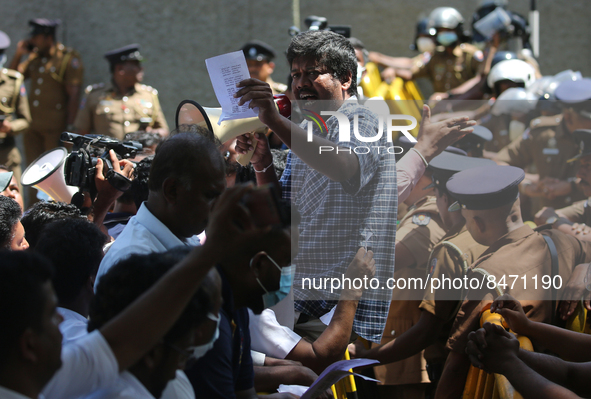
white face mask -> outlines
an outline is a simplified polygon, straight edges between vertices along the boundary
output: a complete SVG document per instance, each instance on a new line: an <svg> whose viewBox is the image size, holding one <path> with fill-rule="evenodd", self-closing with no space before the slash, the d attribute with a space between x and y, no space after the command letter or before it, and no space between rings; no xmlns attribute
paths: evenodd
<svg viewBox="0 0 591 399"><path fill-rule="evenodd" d="M203 357L208 351L212 349L216 341L219 337L219 329L221 320L221 316L219 315L216 317L213 313L208 313L207 318L217 323L215 331L210 341L205 344L193 347L193 357L196 359Z"/></svg>
<svg viewBox="0 0 591 399"><path fill-rule="evenodd" d="M432 53L435 49L436 48L435 43L431 38L425 37L419 37L417 40L417 47L418 51L422 53L427 52Z"/></svg>
<svg viewBox="0 0 591 399"><path fill-rule="evenodd" d="M0 69L3 68L5 63L6 63L7 59L7 58L6 54L2 54L1 56L0 54Z"/></svg>
<svg viewBox="0 0 591 399"><path fill-rule="evenodd" d="M518 138L522 136L526 128L526 126L524 123L517 120L511 120L509 126L509 132L510 140L513 141Z"/></svg>

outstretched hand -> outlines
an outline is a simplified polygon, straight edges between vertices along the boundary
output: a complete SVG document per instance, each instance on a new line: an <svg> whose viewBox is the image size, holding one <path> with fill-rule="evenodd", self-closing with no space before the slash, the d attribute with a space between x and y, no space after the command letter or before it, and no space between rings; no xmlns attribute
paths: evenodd
<svg viewBox="0 0 591 399"><path fill-rule="evenodd" d="M579 303L583 300L583 305L587 310L591 310L591 292L585 288L591 283L590 278L590 264L580 264L575 267L564 289L559 309L559 314L563 320L567 320L573 313Z"/></svg>
<svg viewBox="0 0 591 399"><path fill-rule="evenodd" d="M418 140L414 148L418 150L423 155L427 162L430 162L433 158L439 154L447 147L463 137L467 134L473 132L473 127L477 123L467 117L457 117L448 119L438 122L431 122L431 111L428 105L424 105L422 119L418 135Z"/></svg>
<svg viewBox="0 0 591 399"><path fill-rule="evenodd" d="M489 373L495 373L502 374L507 364L516 360L518 356L519 348L519 342L515 336L507 331L500 325L488 323L483 324L483 328L469 334L469 340L466 346L466 352L470 360L474 366L482 369Z"/></svg>
<svg viewBox="0 0 591 399"><path fill-rule="evenodd" d="M348 345L348 349L350 357L353 358L364 358L367 351L364 344L361 340L360 341L359 339Z"/></svg>
<svg viewBox="0 0 591 399"><path fill-rule="evenodd" d="M238 106L242 106L250 101L248 107L252 109L258 108L258 116L261 122L268 126L272 125L275 122L281 117L275 103L272 90L269 84L260 80L251 78L242 81L237 84L238 90L234 95L235 98L239 98Z"/></svg>
<svg viewBox="0 0 591 399"><path fill-rule="evenodd" d="M493 302L490 309L491 313L497 313L501 315L511 330L522 335L527 335L527 331L529 327L530 322L526 315L520 302L508 294L504 294L504 295L497 297Z"/></svg>
<svg viewBox="0 0 591 399"><path fill-rule="evenodd" d="M250 151L254 151L250 161L256 170L261 170L269 165L273 160L268 140L265 134L258 132L250 132L237 137L235 149L237 154L245 154ZM254 145L256 139L256 149Z"/></svg>

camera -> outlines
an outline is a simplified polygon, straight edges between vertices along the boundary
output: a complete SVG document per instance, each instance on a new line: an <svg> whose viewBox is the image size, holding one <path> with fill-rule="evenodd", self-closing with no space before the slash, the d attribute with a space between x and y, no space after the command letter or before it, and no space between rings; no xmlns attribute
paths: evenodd
<svg viewBox="0 0 591 399"><path fill-rule="evenodd" d="M351 37L351 26L345 25L328 25L327 18L313 15L307 17L304 22L309 30L327 30L332 31L341 35L347 38ZM300 33L300 31L297 27L293 26L288 29L288 34L293 37Z"/></svg>
<svg viewBox="0 0 591 399"><path fill-rule="evenodd" d="M78 187L83 191L89 191L94 199L96 192L96 188L94 180L98 158L103 159L103 173L110 184L117 189L121 191L126 191L131 186L131 180L113 170L113 166L110 159L109 151L112 150L122 159L135 157L138 151L142 151L142 144L133 141L121 142L108 136L94 135L80 135L63 131L61 135L61 141L67 143L72 143L73 147L72 151L66 159L64 169L65 181L67 185Z"/></svg>

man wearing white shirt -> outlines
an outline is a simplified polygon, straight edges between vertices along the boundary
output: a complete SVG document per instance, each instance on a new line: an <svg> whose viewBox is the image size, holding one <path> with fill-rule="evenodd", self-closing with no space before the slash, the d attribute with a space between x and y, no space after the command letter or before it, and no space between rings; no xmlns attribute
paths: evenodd
<svg viewBox="0 0 591 399"><path fill-rule="evenodd" d="M211 270L203 282L198 292L189 303L177 321L165 335L160 342L155 344L144 356L127 370L121 373L115 383L90 395L86 399L110 399L123 398L146 399L161 398L167 383L175 378L175 373L193 353L194 345L204 345L211 341L216 335L217 322L211 319L218 317L221 304L221 280L216 270ZM91 308L89 330L99 328L119 315L126 307L150 288L170 269L187 255L190 249L185 247L179 247L163 254L144 256L133 256L119 263L108 271L97 287L96 295Z"/></svg>
<svg viewBox="0 0 591 399"><path fill-rule="evenodd" d="M159 146L152 163L149 179L149 196L147 201L142 204L136 216L132 218L107 253L100 265L95 284L95 288L100 278L113 264L133 253L141 253L162 252L181 245L198 245L197 235L205 229L212 204L225 188L224 160L216 147L207 137L190 133L180 133L166 140Z"/></svg>
<svg viewBox="0 0 591 399"><path fill-rule="evenodd" d="M267 232L265 228L256 228L250 214L241 212L240 199L252 188L243 186L226 190L217 201L209 226L207 242L203 246L192 249L191 253L162 277L158 282L117 316L99 329L61 349L62 337L58 327L62 319L57 312L57 301L50 279L52 266L38 254L23 251L3 252L0 267L0 318L10 322L0 324L0 385L4 397L40 398L41 390L46 399L76 398L113 383L122 371L134 364L158 342L174 324L196 292L201 282L214 264L233 265L236 254L258 244ZM236 252L227 251L228 246L234 248Z"/></svg>
<svg viewBox="0 0 591 399"><path fill-rule="evenodd" d="M102 247L108 239L97 226L85 219L72 219L58 220L50 223L41 230L37 244L34 250L44 256L53 263L54 273L52 280L58 299L58 312L64 320L60 325L60 330L63 336L63 345L87 335L88 314L90 302L94 295L93 287L97 270L103 256Z"/></svg>

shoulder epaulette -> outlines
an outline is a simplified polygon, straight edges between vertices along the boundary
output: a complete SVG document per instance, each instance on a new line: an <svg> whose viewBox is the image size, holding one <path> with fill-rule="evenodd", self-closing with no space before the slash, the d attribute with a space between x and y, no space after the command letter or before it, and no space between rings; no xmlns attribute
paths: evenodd
<svg viewBox="0 0 591 399"><path fill-rule="evenodd" d="M94 90L101 88L102 88L106 85L103 83L99 83L95 84L86 86L85 93L88 94Z"/></svg>
<svg viewBox="0 0 591 399"><path fill-rule="evenodd" d="M151 86L142 84L140 87L141 87L141 89L145 90L152 93L156 95L158 94L158 90L154 88Z"/></svg>

